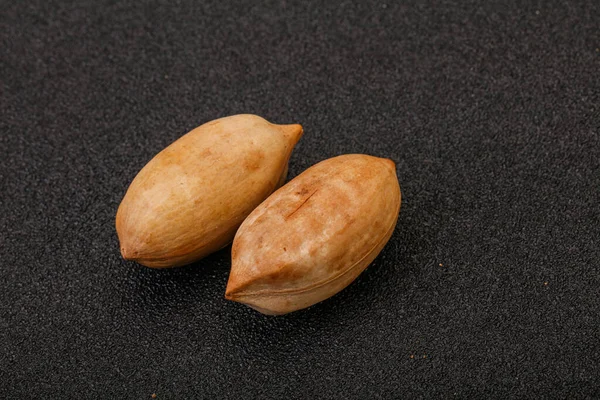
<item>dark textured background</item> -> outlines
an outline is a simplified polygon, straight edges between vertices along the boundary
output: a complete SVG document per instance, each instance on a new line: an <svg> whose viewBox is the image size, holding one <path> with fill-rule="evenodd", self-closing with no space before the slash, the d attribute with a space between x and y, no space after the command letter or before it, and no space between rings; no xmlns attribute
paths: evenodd
<svg viewBox="0 0 600 400"><path fill-rule="evenodd" d="M148 398L155 392L159 398L409 398L600 397L600 1L505 2L501 5L440 1L294 3L290 1L230 3L191 1L35 1L1 1L0 198L0 398ZM404 201L396 232L380 256L350 287L331 299L309 309L278 318L267 317L223 298L230 263L227 249L185 269L154 271L120 259L113 221L117 206L137 171L166 145L203 122L235 113L256 113L278 123L302 123L306 131L291 160L291 177L324 158L356 151L395 159Z"/></svg>

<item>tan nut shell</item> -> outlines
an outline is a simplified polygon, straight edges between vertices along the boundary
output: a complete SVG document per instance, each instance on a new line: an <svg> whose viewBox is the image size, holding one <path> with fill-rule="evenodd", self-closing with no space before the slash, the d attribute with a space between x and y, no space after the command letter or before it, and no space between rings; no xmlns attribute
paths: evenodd
<svg viewBox="0 0 600 400"><path fill-rule="evenodd" d="M401 196L394 161L365 155L344 155L320 162L307 170L278 190L252 212L239 228L232 246L232 267L225 295L227 299L243 303L265 314L279 315L305 308L332 296L350 284L376 257L390 238L397 222L401 201Z"/></svg>
<svg viewBox="0 0 600 400"><path fill-rule="evenodd" d="M193 262L231 243L237 229L247 215L286 180L288 161L293 148L302 135L302 127L298 125L275 125L256 115L236 115L211 121L193 130L173 143L158 154L140 171L131 184L117 212L116 227L123 257L154 268L178 266Z"/></svg>

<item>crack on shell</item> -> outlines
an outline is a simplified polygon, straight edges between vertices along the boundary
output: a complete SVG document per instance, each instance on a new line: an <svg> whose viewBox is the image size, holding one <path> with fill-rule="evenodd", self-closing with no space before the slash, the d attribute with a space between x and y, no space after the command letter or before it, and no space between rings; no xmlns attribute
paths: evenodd
<svg viewBox="0 0 600 400"><path fill-rule="evenodd" d="M319 189L315 189L297 208L285 217L286 221L288 219L305 205L308 201L318 190Z"/></svg>

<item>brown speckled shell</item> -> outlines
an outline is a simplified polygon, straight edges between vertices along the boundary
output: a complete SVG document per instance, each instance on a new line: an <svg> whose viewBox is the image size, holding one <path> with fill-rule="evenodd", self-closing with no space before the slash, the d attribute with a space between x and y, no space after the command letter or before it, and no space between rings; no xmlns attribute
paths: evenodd
<svg viewBox="0 0 600 400"><path fill-rule="evenodd" d="M232 246L232 267L226 291L226 298L243 303L265 314L283 314L307 307L332 296L347 286L374 260L392 235L397 221L401 202L401 196L394 161L365 155L344 155L320 162L304 172L274 193L248 216L237 232Z"/></svg>
<svg viewBox="0 0 600 400"><path fill-rule="evenodd" d="M255 115L236 115L215 120L193 130L160 152L140 171L131 184L117 212L116 225L123 257L154 268L178 266L193 262L225 246L231 242L238 227L251 211L285 181L288 162L293 148L302 135L302 127L298 125L275 125Z"/></svg>

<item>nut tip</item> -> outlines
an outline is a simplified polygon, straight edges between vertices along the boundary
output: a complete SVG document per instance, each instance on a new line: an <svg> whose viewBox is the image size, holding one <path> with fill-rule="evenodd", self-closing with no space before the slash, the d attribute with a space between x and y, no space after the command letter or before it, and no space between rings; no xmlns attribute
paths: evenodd
<svg viewBox="0 0 600 400"><path fill-rule="evenodd" d="M295 142L293 143L297 143L303 135L303 127L299 124L291 124L287 125L280 125L281 129L283 130L284 134L288 135Z"/></svg>
<svg viewBox="0 0 600 400"><path fill-rule="evenodd" d="M226 289L224 297L226 300L235 301L236 301L236 297L234 291L227 289Z"/></svg>
<svg viewBox="0 0 600 400"><path fill-rule="evenodd" d="M120 249L122 257L126 260L130 260L134 259L132 252L127 248L125 246L121 246Z"/></svg>
<svg viewBox="0 0 600 400"><path fill-rule="evenodd" d="M226 287L225 294L225 298L232 301L235 296L236 288L234 287L229 282Z"/></svg>
<svg viewBox="0 0 600 400"><path fill-rule="evenodd" d="M227 300L238 301L241 295L243 296L245 289L247 285L242 281L241 281L236 278L232 279L228 281L225 291L225 297Z"/></svg>

